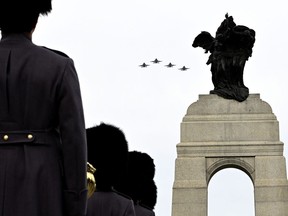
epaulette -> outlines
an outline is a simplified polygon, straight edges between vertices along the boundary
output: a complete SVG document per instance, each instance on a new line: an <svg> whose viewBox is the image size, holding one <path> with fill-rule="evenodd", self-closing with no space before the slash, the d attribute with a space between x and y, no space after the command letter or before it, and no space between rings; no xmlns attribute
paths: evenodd
<svg viewBox="0 0 288 216"><path fill-rule="evenodd" d="M48 48L44 46L42 47L53 52L59 55L69 58L70 57L66 54L60 51Z"/></svg>
<svg viewBox="0 0 288 216"><path fill-rule="evenodd" d="M113 192L117 194L130 200L132 200L132 198L127 195L113 189Z"/></svg>

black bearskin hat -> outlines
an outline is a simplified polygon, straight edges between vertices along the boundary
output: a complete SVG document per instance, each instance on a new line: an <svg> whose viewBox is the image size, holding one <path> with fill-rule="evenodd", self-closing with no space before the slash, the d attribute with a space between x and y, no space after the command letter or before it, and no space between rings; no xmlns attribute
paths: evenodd
<svg viewBox="0 0 288 216"><path fill-rule="evenodd" d="M39 15L47 15L52 9L51 0L0 0L0 29L3 31L16 33L14 32L20 32L31 31L36 23Z"/></svg>
<svg viewBox="0 0 288 216"><path fill-rule="evenodd" d="M121 192L125 193L131 197L135 203L138 203L147 207L151 209L154 209L157 199L157 188L153 179L155 174L155 166L152 158L148 154L135 151L131 151L133 152L129 152L128 173L126 181L125 188Z"/></svg>
<svg viewBox="0 0 288 216"><path fill-rule="evenodd" d="M48 14L52 9L52 7L51 0L0 0L0 9L1 13L7 13L5 14L11 13L15 15L17 15L16 12L20 13L21 14L36 13L44 15Z"/></svg>
<svg viewBox="0 0 288 216"><path fill-rule="evenodd" d="M133 152L129 152L129 171L130 169L133 173L133 175L135 178L142 179L153 179L155 174L155 167L153 159L148 155L148 154L135 151L131 151ZM130 162L131 160L131 164Z"/></svg>
<svg viewBox="0 0 288 216"><path fill-rule="evenodd" d="M128 153L128 145L124 133L118 128L114 126L102 123L100 125L90 128L86 129L88 150L88 161L96 168L95 177L97 184L97 189L108 189L116 185L120 182L124 175L127 167Z"/></svg>
<svg viewBox="0 0 288 216"><path fill-rule="evenodd" d="M154 180L149 180L144 183L146 184L141 183L144 185L139 185L138 192L140 196L139 202L144 206L145 206L153 210L156 204L157 200L157 188Z"/></svg>

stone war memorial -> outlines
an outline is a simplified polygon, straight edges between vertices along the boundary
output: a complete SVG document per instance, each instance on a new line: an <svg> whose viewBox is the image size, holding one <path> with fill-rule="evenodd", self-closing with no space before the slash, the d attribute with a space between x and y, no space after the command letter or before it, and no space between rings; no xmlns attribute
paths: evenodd
<svg viewBox="0 0 288 216"><path fill-rule="evenodd" d="M245 26L235 24L232 16L227 15L217 30L215 38L208 33L203 31L195 38L192 47L203 47L210 54L207 64L211 64L212 81L215 88L207 95L200 95L198 100L190 105L181 123L181 134L180 141L177 145L177 158L175 164L175 178L173 187L172 210L172 216L207 216L208 198L208 184L215 173L226 168L236 168L241 170L249 176L254 186L254 194L255 216L288 216L288 184L285 158L283 154L284 145L279 139L279 123L269 104L261 99L259 94L249 94L249 89L244 85L243 74L245 63L252 54L252 50L255 40L255 31Z"/></svg>

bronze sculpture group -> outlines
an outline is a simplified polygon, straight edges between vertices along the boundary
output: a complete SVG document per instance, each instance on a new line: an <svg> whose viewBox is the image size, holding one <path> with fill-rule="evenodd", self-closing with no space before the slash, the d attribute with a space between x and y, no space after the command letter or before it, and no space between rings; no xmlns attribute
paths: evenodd
<svg viewBox="0 0 288 216"><path fill-rule="evenodd" d="M252 54L252 50L255 40L255 32L254 30L242 25L236 25L233 19L233 17L226 14L225 19L217 29L215 38L209 33L203 30L194 40L192 47L201 47L205 49L205 53L209 52L211 53L207 62L208 65L211 64L212 80L214 86L214 90L210 91L211 94L216 94L227 99L233 99L241 102L247 99L249 95L249 89L244 85L243 78L243 74L245 63Z"/></svg>

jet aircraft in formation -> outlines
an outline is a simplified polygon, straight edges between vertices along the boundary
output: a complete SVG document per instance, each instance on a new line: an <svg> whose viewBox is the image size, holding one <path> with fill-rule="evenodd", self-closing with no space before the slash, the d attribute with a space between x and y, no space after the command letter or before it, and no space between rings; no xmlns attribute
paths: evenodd
<svg viewBox="0 0 288 216"><path fill-rule="evenodd" d="M166 64L165 66L170 68L176 66L170 62L167 66Z"/></svg>
<svg viewBox="0 0 288 216"><path fill-rule="evenodd" d="M184 66L181 68L178 69L184 71L185 71L189 69L190 68L188 68Z"/></svg>
<svg viewBox="0 0 288 216"><path fill-rule="evenodd" d="M155 60L151 61L152 62L155 64L157 64L161 62L163 61L161 61L156 58Z"/></svg>
<svg viewBox="0 0 288 216"><path fill-rule="evenodd" d="M144 62L143 64L139 65L139 66L143 68L149 66L149 65Z"/></svg>
<svg viewBox="0 0 288 216"><path fill-rule="evenodd" d="M157 59L157 58L152 61L151 62L155 64L158 64L163 61ZM171 63L171 62L168 64L164 66L170 68L171 68L177 65ZM190 68L188 68L184 66L181 68L179 68L179 70L184 71L188 70ZM140 67L144 68L148 66L150 66L144 62L143 64L139 65Z"/></svg>

